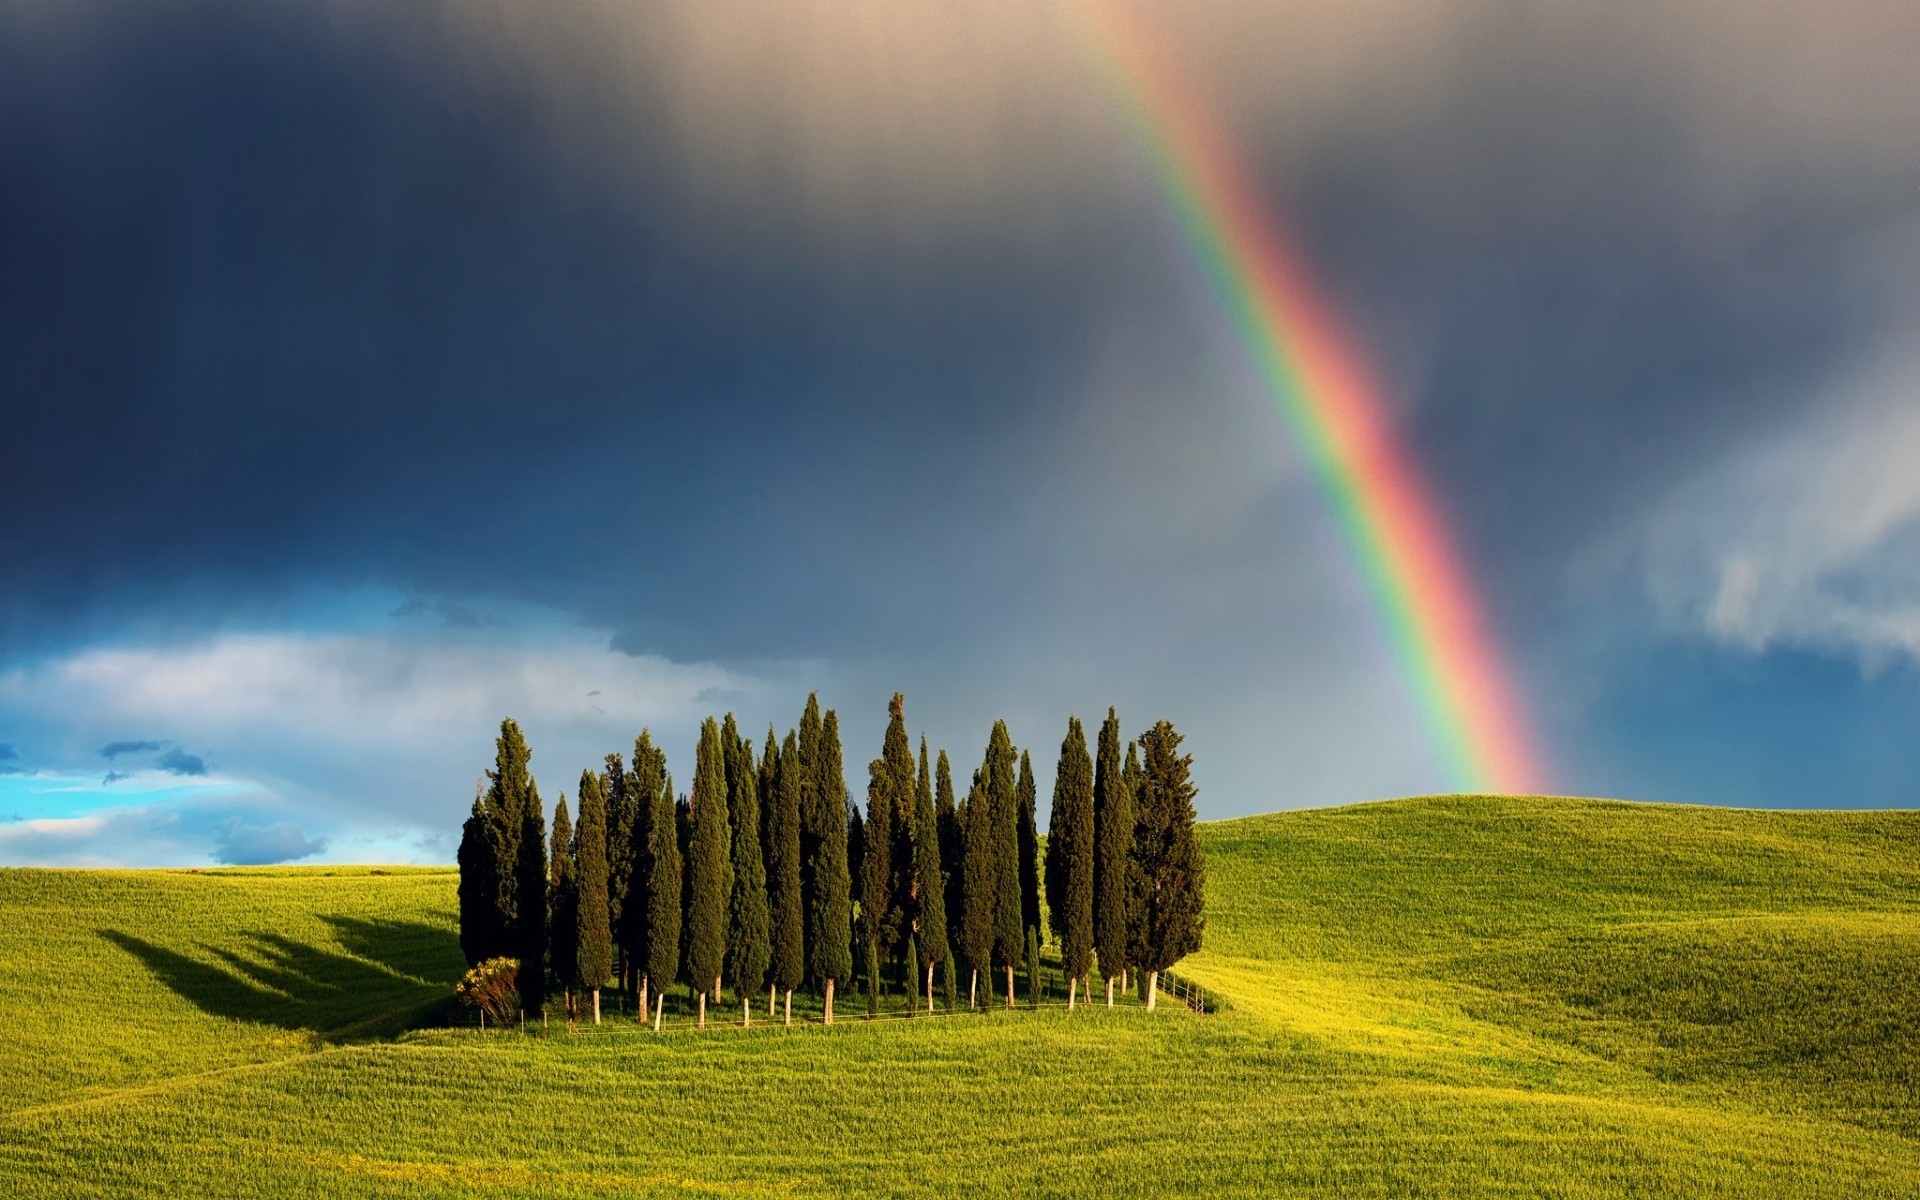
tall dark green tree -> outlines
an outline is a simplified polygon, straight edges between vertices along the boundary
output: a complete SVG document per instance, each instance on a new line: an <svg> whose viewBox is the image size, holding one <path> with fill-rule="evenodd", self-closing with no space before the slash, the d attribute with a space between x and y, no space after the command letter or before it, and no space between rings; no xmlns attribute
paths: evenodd
<svg viewBox="0 0 1920 1200"><path fill-rule="evenodd" d="M933 980L935 966L945 954L947 945L945 876L942 865L941 832L930 773L927 742L924 735L921 740L911 833L913 856L911 895L914 934L925 975L924 982L926 1007L930 1013L933 1007Z"/></svg>
<svg viewBox="0 0 1920 1200"><path fill-rule="evenodd" d="M816 693L810 693L797 726L798 754L796 772L799 780L801 823L801 869L806 971L824 995L824 977L815 974L817 925L816 915L820 901L816 872L823 850L823 839L830 824L824 812L825 804L820 794L819 771L824 724ZM836 816L831 823L844 839L844 824Z"/></svg>
<svg viewBox="0 0 1920 1200"><path fill-rule="evenodd" d="M993 861L996 848L981 772L976 770L968 795L958 810L961 833L962 914L960 923L961 949L969 968L969 1006L973 1008L979 995L983 975L989 998L992 990L991 957L994 941L997 898L997 874Z"/></svg>
<svg viewBox="0 0 1920 1200"><path fill-rule="evenodd" d="M1135 815L1133 840L1129 842L1127 865L1126 954L1128 969L1135 976L1142 999L1148 998L1147 979L1136 969L1145 957L1144 938L1144 913L1141 906L1140 858L1136 848L1142 835L1139 820L1144 782L1136 742L1128 741L1122 773L1122 792L1130 799ZM1122 972L1122 989L1127 989L1127 971Z"/></svg>
<svg viewBox="0 0 1920 1200"><path fill-rule="evenodd" d="M1045 881L1051 928L1060 944L1062 967L1069 985L1069 1010L1088 980L1093 956L1094 839L1093 768L1081 720L1071 716L1057 766L1045 860Z"/></svg>
<svg viewBox="0 0 1920 1200"><path fill-rule="evenodd" d="M709 991L717 1001L721 988L728 932L728 908L733 887L727 786L726 751L719 724L710 716L702 725L691 802L691 831L687 869L689 879L687 972L698 997L699 1023L704 1026L706 999Z"/></svg>
<svg viewBox="0 0 1920 1200"><path fill-rule="evenodd" d="M574 840L576 907L576 958L573 982L590 996L593 1022L600 1024L601 990L612 978L612 944L608 895L610 874L606 857L607 835L606 809L600 776L584 771L578 788L579 821Z"/></svg>
<svg viewBox="0 0 1920 1200"><path fill-rule="evenodd" d="M517 722L510 718L503 719L496 742L496 760L464 829L460 856L461 946L471 963L494 957L517 957L523 942L517 922L520 889L519 862L527 796L532 786L529 771L530 753Z"/></svg>
<svg viewBox="0 0 1920 1200"><path fill-rule="evenodd" d="M1139 804L1134 851L1137 866L1135 910L1140 920L1138 967L1148 973L1148 1007L1154 1007L1159 974L1200 948L1204 926L1204 864L1195 827L1195 789L1190 776L1192 757L1179 753L1182 736L1164 719L1141 736L1144 761L1140 771Z"/></svg>
<svg viewBox="0 0 1920 1200"><path fill-rule="evenodd" d="M565 1015L570 1022L575 1016L575 993L578 959L578 934L579 896L575 871L574 833L564 793L557 800L552 826L549 859L549 956L554 980L559 983L565 1002Z"/></svg>
<svg viewBox="0 0 1920 1200"><path fill-rule="evenodd" d="M838 722L836 712L828 710L818 736L817 756L812 764L823 828L813 872L816 892L811 918L810 969L824 987L825 1021L832 1023L835 986L852 975L851 879L849 872L845 836L848 806Z"/></svg>
<svg viewBox="0 0 1920 1200"><path fill-rule="evenodd" d="M1024 951L1018 800L1014 750L1004 721L995 721L982 770L983 798L986 804L989 836L993 842L994 903L992 956L1005 971L1007 1008L1015 1007L1014 977Z"/></svg>
<svg viewBox="0 0 1920 1200"><path fill-rule="evenodd" d="M727 968L743 1007L743 1024L750 1025L752 996L765 984L770 958L770 917L761 828L762 818L758 783L759 771L750 742L742 738L738 744L729 800L731 826L732 888L729 906Z"/></svg>
<svg viewBox="0 0 1920 1200"><path fill-rule="evenodd" d="M872 953L868 964L870 996L878 997L880 985L879 964L890 956L896 929L893 919L894 874L892 865L894 800L892 794L893 779L884 759L874 759L869 766L868 810L865 828L860 915L862 942Z"/></svg>
<svg viewBox="0 0 1920 1200"><path fill-rule="evenodd" d="M790 732L775 758L768 823L771 830L768 884L771 919L770 973L773 984L786 994L785 1019L791 1024L791 993L804 979L806 968L804 927L806 922L800 879L800 768L796 734Z"/></svg>
<svg viewBox="0 0 1920 1200"><path fill-rule="evenodd" d="M678 821L671 777L663 772L652 798L652 815L646 826L649 842L646 898L648 915L644 941L646 980L641 990L644 999L651 984L655 1025L658 1030L667 989L680 974L683 913L682 907L684 862L680 849Z"/></svg>
<svg viewBox="0 0 1920 1200"><path fill-rule="evenodd" d="M916 771L911 740L904 721L904 696L896 691L889 702L889 720L883 742L882 758L887 776L886 793L889 800L886 907L879 924L882 951L887 960L902 960L913 922L913 894L914 864L911 829L916 787ZM915 991L917 971L904 975L908 992Z"/></svg>
<svg viewBox="0 0 1920 1200"><path fill-rule="evenodd" d="M469 816L463 824L461 840L457 851L459 940L463 954L470 967L498 953L502 940L497 906L499 865L494 859L492 846L487 834L488 816L485 810L485 794L483 790L476 798Z"/></svg>
<svg viewBox="0 0 1920 1200"><path fill-rule="evenodd" d="M614 930L633 977L628 984L637 990L637 1014L643 1021L650 1015L651 999L649 984L658 985L651 975L653 913L654 841L661 796L664 790L668 815L672 809L671 785L666 776L664 752L654 747L649 732L644 729L635 741L627 787L633 799L633 821L629 834L631 867L626 883L620 923ZM678 900L678 870L676 866L674 900ZM676 921L674 935L677 956L678 925Z"/></svg>
<svg viewBox="0 0 1920 1200"><path fill-rule="evenodd" d="M630 778L621 754L607 754L601 781L607 809L607 824L605 853L608 869L608 927L612 933L615 958L615 976L624 991L631 993L638 969L627 952L624 930L626 897L631 890L636 861L634 827L639 815L639 806L630 789Z"/></svg>
<svg viewBox="0 0 1920 1200"><path fill-rule="evenodd" d="M1111 707L1099 733L1093 788L1095 836L1093 921L1095 945L1100 968L1107 983L1107 1004L1112 1007L1114 985L1125 968L1127 956L1131 850L1135 823L1132 790L1123 786L1120 722Z"/></svg>
<svg viewBox="0 0 1920 1200"><path fill-rule="evenodd" d="M519 969L517 981L523 1012L529 1017L542 1017L548 986L546 959L548 925L546 831L543 806L537 787L528 781L518 852L518 891L516 921L519 943Z"/></svg>
<svg viewBox="0 0 1920 1200"><path fill-rule="evenodd" d="M962 909L961 828L948 756L944 749L938 752L935 775L935 803L941 865L946 881L946 926L949 942L958 935L962 925Z"/></svg>
<svg viewBox="0 0 1920 1200"><path fill-rule="evenodd" d="M1040 930L1043 919L1039 873L1040 867L1037 822L1037 786L1029 752L1021 750L1019 762L1019 772L1015 792L1018 825L1017 834L1022 929Z"/></svg>

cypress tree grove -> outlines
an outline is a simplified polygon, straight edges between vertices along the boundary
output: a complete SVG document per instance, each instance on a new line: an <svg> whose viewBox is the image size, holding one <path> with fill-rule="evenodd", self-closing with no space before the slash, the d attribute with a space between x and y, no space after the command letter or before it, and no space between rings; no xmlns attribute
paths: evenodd
<svg viewBox="0 0 1920 1200"><path fill-rule="evenodd" d="M770 915L761 830L762 820L758 789L759 772L750 742L743 739L737 745L735 770L729 775L734 784L728 801L731 821L732 888L729 906L727 968L743 1007L743 1025L751 1025L751 998L765 982L770 958Z"/></svg>
<svg viewBox="0 0 1920 1200"><path fill-rule="evenodd" d="M873 960L868 962L869 992L878 996L880 962L890 955L893 932L890 921L893 905L893 814L896 806L892 794L893 779L887 763L881 758L869 763L868 814L864 829L865 852L862 867L860 922L863 942L873 950Z"/></svg>
<svg viewBox="0 0 1920 1200"><path fill-rule="evenodd" d="M519 842L517 915L520 966L517 981L524 1015L531 1017L542 1017L548 986L546 960L548 921L547 873L544 811L537 787L529 781Z"/></svg>
<svg viewBox="0 0 1920 1200"><path fill-rule="evenodd" d="M600 778L591 772L583 772L578 793L579 822L575 837L576 939L575 983L590 994L593 1023L600 1024L601 990L612 978L612 944L608 895L610 874L606 857L607 831L606 809Z"/></svg>
<svg viewBox="0 0 1920 1200"><path fill-rule="evenodd" d="M1039 875L1039 852L1037 826L1037 787L1029 752L1021 750L1016 794L1016 808L1018 823L1019 878L1023 929L1040 930L1042 917Z"/></svg>
<svg viewBox="0 0 1920 1200"><path fill-rule="evenodd" d="M1079 991L1085 987L1093 956L1094 836L1093 767L1081 721L1071 716L1057 766L1046 853L1046 890L1051 929L1060 943L1062 967L1069 986L1069 1011L1074 1007Z"/></svg>
<svg viewBox="0 0 1920 1200"><path fill-rule="evenodd" d="M1014 750L1004 721L995 721L983 767L983 793L988 815L988 835L993 844L994 899L993 916L993 956L1005 971L1007 1008L1015 1006L1014 985L1015 970L1023 955L1024 942L1018 805Z"/></svg>
<svg viewBox="0 0 1920 1200"><path fill-rule="evenodd" d="M935 966L944 955L947 942L946 882L942 862L940 838L941 831L930 777L927 742L923 735L921 742L911 833L913 856L911 895L914 933L919 950L918 957L925 972L924 982L926 1007L930 1013L933 1007L933 979Z"/></svg>
<svg viewBox="0 0 1920 1200"><path fill-rule="evenodd" d="M1203 930L1204 864L1195 828L1194 801L1197 791L1190 779L1191 756L1178 753L1182 738L1168 721L1159 721L1140 738L1145 761L1140 773L1140 800L1134 851L1137 864L1135 909L1139 917L1139 967L1147 972L1148 1008L1154 1007L1159 973L1200 948Z"/></svg>
<svg viewBox="0 0 1920 1200"><path fill-rule="evenodd" d="M1129 876L1134 828L1134 806L1131 790L1122 786L1120 722L1111 707L1099 731L1093 790L1095 837L1093 919L1095 944L1100 968L1107 983L1107 1004L1113 1006L1113 985L1125 968L1128 939Z"/></svg>
<svg viewBox="0 0 1920 1200"><path fill-rule="evenodd" d="M962 888L961 948L969 967L969 1007L975 1008L981 977L985 973L989 993L991 989L991 957L995 929L996 877L993 860L995 846L980 772L976 772L966 800L960 807Z"/></svg>
<svg viewBox="0 0 1920 1200"><path fill-rule="evenodd" d="M496 763L487 774L487 786L475 806L474 815L480 819L475 843L468 857L476 867L470 888L474 921L470 937L463 921L462 947L476 962L495 957L517 957L522 949L518 921L520 840L524 829L527 797L532 785L528 770L530 753L517 722L508 717L502 721L496 743Z"/></svg>
<svg viewBox="0 0 1920 1200"><path fill-rule="evenodd" d="M771 830L768 884L771 919L770 973L773 985L785 992L785 1021L791 1023L791 993L804 979L806 968L804 928L805 916L800 879L800 767L796 735L790 731L775 760L768 824Z"/></svg>
<svg viewBox="0 0 1920 1200"><path fill-rule="evenodd" d="M961 828L948 756L944 749L938 752L935 774L935 811L941 868L945 878L946 900L946 932L949 945L961 927L963 876L961 866Z"/></svg>
<svg viewBox="0 0 1920 1200"><path fill-rule="evenodd" d="M825 1022L832 1024L835 985L852 973L851 928L851 887L845 838L847 799L837 714L829 709L819 735L818 754L813 764L814 782L824 823L814 869L816 893L811 918L810 968L825 987Z"/></svg>
<svg viewBox="0 0 1920 1200"><path fill-rule="evenodd" d="M663 773L652 797L652 815L648 825L647 926L644 939L646 980L653 993L655 1031L659 1030L666 989L679 975L681 962L682 904L684 865L680 851L677 814L671 778ZM643 985L643 997L649 990Z"/></svg>
<svg viewBox="0 0 1920 1200"><path fill-rule="evenodd" d="M699 1024L704 1028L707 993L719 998L727 939L728 907L733 887L727 790L726 753L719 724L711 716L702 724L689 814L692 822L687 869L689 881L687 974L698 996Z"/></svg>
<svg viewBox="0 0 1920 1200"><path fill-rule="evenodd" d="M560 983L564 998L566 1019L571 1023L575 1013L574 992L577 970L578 928L578 894L575 875L574 836L564 792L557 801L552 827L549 860L549 900L550 904L549 953L553 976Z"/></svg>
<svg viewBox="0 0 1920 1200"><path fill-rule="evenodd" d="M630 780L622 756L616 753L605 756L605 770L600 777L607 810L605 853L608 870L608 927L612 935L615 958L615 976L624 991L631 993L637 968L627 952L624 930L626 897L631 889L636 857L633 833L639 807L630 789Z"/></svg>
<svg viewBox="0 0 1920 1200"><path fill-rule="evenodd" d="M633 801L633 822L628 836L630 869L626 882L620 922L614 929L633 977L628 983L637 989L637 1017L644 1021L649 1017L651 1005L650 987L653 916L654 837L663 784L668 792L667 809L671 811L670 785L665 778L665 754L654 747L649 732L644 730L635 741L627 787ZM674 936L677 942L677 922Z"/></svg>

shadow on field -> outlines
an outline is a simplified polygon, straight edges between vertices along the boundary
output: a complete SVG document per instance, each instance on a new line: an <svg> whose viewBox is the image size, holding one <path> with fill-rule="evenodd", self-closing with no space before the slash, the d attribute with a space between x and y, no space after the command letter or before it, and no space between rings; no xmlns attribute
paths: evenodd
<svg viewBox="0 0 1920 1200"><path fill-rule="evenodd" d="M431 1021L447 1007L450 983L434 982L448 969L447 945L456 965L461 960L452 932L404 922L357 921L337 918L348 953L320 948L269 931L243 935L225 946L200 945L205 958L187 955L117 930L99 930L100 935L142 962L161 984L209 1015L293 1030L307 1030L333 1042L385 1036ZM361 958L356 940L379 952ZM423 973L402 966L430 968Z"/></svg>

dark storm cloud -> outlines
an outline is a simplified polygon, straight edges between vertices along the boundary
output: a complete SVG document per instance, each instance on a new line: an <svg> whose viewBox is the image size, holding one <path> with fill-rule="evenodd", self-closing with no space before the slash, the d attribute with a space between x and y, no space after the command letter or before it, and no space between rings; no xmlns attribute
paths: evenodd
<svg viewBox="0 0 1920 1200"><path fill-rule="evenodd" d="M0 371L15 396L0 492L0 668L99 641L281 624L300 588L374 584L407 596L396 617L486 633L495 599L550 605L610 634L617 649L738 663L819 658L879 698L901 684L970 740L1009 695L1038 713L1113 698L1217 731L1200 762L1253 787L1269 732L1296 729L1314 797L1408 742L1380 707L1395 683L1341 549L1081 53L1047 5L807 6L242 4L15 4L0 14ZM1568 560L1751 430L1803 415L1878 333L1858 269L1920 196L1920 115L1909 75L1913 6L1862 1L1817 11L1784 4L1372 0L1280 14L1264 1L1143 5L1245 144L1248 163L1376 360L1507 639L1554 683L1592 611L1637 612L1612 589L1570 598ZM1417 763L1356 786L1431 784ZM1229 811L1271 806L1242 789Z"/></svg>
<svg viewBox="0 0 1920 1200"><path fill-rule="evenodd" d="M164 743L150 740L121 740L106 743L98 751L99 755L110 760L124 754L149 753L158 752L164 748Z"/></svg>
<svg viewBox="0 0 1920 1200"><path fill-rule="evenodd" d="M203 776L207 774L207 767L202 757L187 753L177 747L168 750L157 760L156 765L162 770L175 775L184 776Z"/></svg>

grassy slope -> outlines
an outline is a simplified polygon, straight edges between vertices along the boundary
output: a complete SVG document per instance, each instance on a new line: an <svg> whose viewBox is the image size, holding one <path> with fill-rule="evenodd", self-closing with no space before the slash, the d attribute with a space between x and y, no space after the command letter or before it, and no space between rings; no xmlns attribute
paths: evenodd
<svg viewBox="0 0 1920 1200"><path fill-rule="evenodd" d="M971 1185L1033 1193L1424 1195L1917 1195L1920 1177L1920 815L1731 812L1576 801L1445 799L1277 815L1204 826L1210 872L1208 949L1182 969L1235 1003L1229 1014L1050 1012L656 1039L622 1024L592 1036L527 1038L438 1029L388 1036L433 1009L461 964L451 934L451 873L0 873L1 1065L0 1186L16 1194L421 1195L941 1192Z"/></svg>

